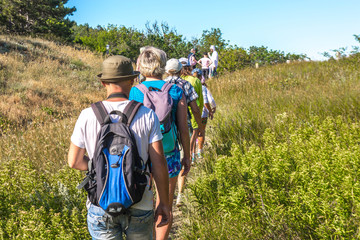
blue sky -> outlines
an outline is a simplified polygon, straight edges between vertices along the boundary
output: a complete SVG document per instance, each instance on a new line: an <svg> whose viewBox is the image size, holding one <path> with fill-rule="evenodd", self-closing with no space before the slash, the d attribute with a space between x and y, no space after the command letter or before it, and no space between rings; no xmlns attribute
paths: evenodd
<svg viewBox="0 0 360 240"><path fill-rule="evenodd" d="M92 0L69 0L67 6L74 6L78 9L70 18L80 24L88 23L92 28L98 25L105 26L109 24L122 25L129 27L134 27L140 30L145 29L146 22L167 22L170 27L174 27L177 31L189 40L193 37L199 38L204 30L209 30L213 28L220 28L223 34L223 38L233 44L246 48L253 46L266 46L271 49L300 54L304 53L314 60L322 60L322 52L345 47L351 50L351 46L359 46L360 44L354 39L353 34L360 34L360 0L255 0L251 1L235 0L206 0L189 1L185 0L180 1L162 0L155 1L143 0L104 0L100 1Z"/></svg>

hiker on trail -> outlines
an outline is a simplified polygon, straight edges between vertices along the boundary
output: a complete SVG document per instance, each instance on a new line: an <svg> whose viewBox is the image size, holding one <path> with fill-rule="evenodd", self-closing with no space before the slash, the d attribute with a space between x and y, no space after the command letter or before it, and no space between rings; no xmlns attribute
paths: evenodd
<svg viewBox="0 0 360 240"><path fill-rule="evenodd" d="M182 174L186 175L190 169L190 154L189 135L186 116L187 114L187 107L186 100L181 89L173 84L167 83L161 78L165 71L166 59L165 51L152 47L145 50L139 57L139 62L140 72L146 77L146 81L132 88L130 94L130 98L140 102L143 102L145 106L149 106L155 109L155 111L159 118L163 135L163 146L169 172L169 204L172 206L177 179L183 166L184 170ZM156 239L167 239L173 221L172 216L168 225L161 229L156 229ZM180 142L184 152L184 156L181 161L178 142ZM171 114L168 118L164 112L170 112ZM164 111L170 106L170 111ZM177 138L177 130L179 133L179 138ZM171 119L171 123L166 122ZM172 126L167 130L167 126ZM157 196L157 204L159 199Z"/></svg>
<svg viewBox="0 0 360 240"><path fill-rule="evenodd" d="M201 68L203 76L205 80L209 78L209 68L212 63L211 59L209 59L207 53L204 53L203 58L202 58L197 62L201 65L202 69Z"/></svg>
<svg viewBox="0 0 360 240"><path fill-rule="evenodd" d="M154 216L157 223L157 229L164 227L169 223L171 217L168 186L169 180L162 144L162 137L159 120L153 111L134 101L128 101L130 90L138 73L133 71L131 60L123 56L118 55L107 58L102 65L102 72L98 76L107 93L107 99L93 104L91 108L87 108L82 111L75 125L68 155L69 167L84 171L89 170L85 188L89 192L87 203L88 212L87 217L88 229L93 239L122 239L123 232L129 239L152 239ZM152 175L156 183L158 196L155 214L153 208L153 193L150 188L148 175L149 167L138 169L137 165L126 170L133 173L136 180L140 175L142 179L142 185L138 185L129 189L136 195L139 201L126 210L122 205L116 205L121 199L118 195L119 189L123 189L129 180L122 182L116 181L116 174L121 174L122 165L118 161L124 161L129 164L133 161L138 164L142 158L144 167L149 165L147 161L151 161L152 169ZM116 134L114 129L121 132L128 142L122 143L123 138L110 138ZM100 142L100 136L109 141ZM103 135L107 131L114 133ZM108 204L108 208L104 209L104 204ZM140 189L144 191L139 197ZM97 195L100 189L102 195ZM106 162L103 155L107 156ZM104 187L99 189L100 184Z"/></svg>
<svg viewBox="0 0 360 240"><path fill-rule="evenodd" d="M204 80L203 82L202 80L202 91L204 99L204 105L202 113L202 123L204 126L204 130L206 127L206 125L209 117L212 121L214 115L216 111L216 104L214 99ZM203 134L198 137L198 158L202 158L203 154L203 148L205 140L205 130Z"/></svg>
<svg viewBox="0 0 360 240"><path fill-rule="evenodd" d="M197 62L195 54L196 54L196 50L194 49L195 48L191 49L189 54L187 58L188 61L190 65L193 69L196 68L196 64L199 62Z"/></svg>
<svg viewBox="0 0 360 240"><path fill-rule="evenodd" d="M209 77L211 78L215 76L217 72L218 63L219 59L218 58L218 54L216 50L214 45L211 45L210 48L210 52L208 54L209 57L212 62L210 66L209 67Z"/></svg>
<svg viewBox="0 0 360 240"><path fill-rule="evenodd" d="M181 78L189 82L194 88L199 97L196 101L197 105L198 105L199 109L203 109L203 101L202 88L201 81L197 78L192 75L192 68L189 64L186 58L180 58L179 60L182 64L183 66L181 72ZM190 109L192 131L192 134L190 142L190 148L192 159L192 163L194 164L196 160L195 154L196 144L196 140L198 136L200 131L202 132L203 131L203 127L196 122L194 115Z"/></svg>
<svg viewBox="0 0 360 240"><path fill-rule="evenodd" d="M175 84L183 90L187 103L190 108L197 123L200 127L201 134L204 134L203 129L201 115L200 110L196 102L198 96L193 86L187 81L181 78L180 79L180 74L182 67L182 65L179 60L174 58L167 61L165 69L167 74L170 75L164 81ZM176 201L177 206L181 205L182 199L182 192L185 181L185 175L184 177L181 171L180 175L181 175L178 179L178 193ZM191 125L190 120L190 112L188 112L188 124Z"/></svg>

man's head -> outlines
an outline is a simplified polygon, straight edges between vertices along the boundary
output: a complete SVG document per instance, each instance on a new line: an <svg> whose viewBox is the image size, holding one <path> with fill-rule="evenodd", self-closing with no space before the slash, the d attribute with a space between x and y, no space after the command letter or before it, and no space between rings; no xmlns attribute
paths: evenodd
<svg viewBox="0 0 360 240"><path fill-rule="evenodd" d="M215 46L213 45L210 46L210 50L211 52L215 51Z"/></svg>
<svg viewBox="0 0 360 240"><path fill-rule="evenodd" d="M194 54L196 53L195 49L193 47L190 52Z"/></svg>
<svg viewBox="0 0 360 240"><path fill-rule="evenodd" d="M132 63L130 59L120 55L116 55L108 58L103 61L102 68L102 73L97 75L105 87L106 86L114 85L123 86L131 86L134 80L139 74L139 72L133 71Z"/></svg>

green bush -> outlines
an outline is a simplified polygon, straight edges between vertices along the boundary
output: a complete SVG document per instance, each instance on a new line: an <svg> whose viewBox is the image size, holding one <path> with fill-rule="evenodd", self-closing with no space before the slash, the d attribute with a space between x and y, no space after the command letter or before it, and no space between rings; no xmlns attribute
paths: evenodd
<svg viewBox="0 0 360 240"><path fill-rule="evenodd" d="M231 155L207 159L214 162L214 168L210 171L203 173L205 177L199 178L191 187L197 207L190 224L184 230L187 239L336 239L356 239L360 237L359 231L360 195L359 173L360 165L360 124L347 121L340 117L336 118L330 117L322 121L315 117L302 125L298 126L278 121L276 127L283 128L285 123L288 131L283 138L279 139L273 130L267 129L263 135L264 147L253 145L245 149L233 144L231 150Z"/></svg>
<svg viewBox="0 0 360 240"><path fill-rule="evenodd" d="M87 211L85 206L86 196L84 192L76 189L76 185L80 182L83 176L80 172L66 168L60 170L55 174L49 174L42 170L38 170L31 160L26 158L20 158L5 160L0 166L0 196L1 200L0 211L0 239L81 239L88 238L86 223L86 215Z"/></svg>

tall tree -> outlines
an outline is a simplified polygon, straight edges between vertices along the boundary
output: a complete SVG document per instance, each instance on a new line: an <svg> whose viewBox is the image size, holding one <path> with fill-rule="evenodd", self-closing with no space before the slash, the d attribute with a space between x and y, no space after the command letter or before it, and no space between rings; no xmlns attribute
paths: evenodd
<svg viewBox="0 0 360 240"><path fill-rule="evenodd" d="M0 7L1 14L0 19L0 23L4 28L3 30L8 33L27 34L35 35L44 34L52 34L63 38L71 35L71 28L74 24L74 22L65 17L72 14L77 9L74 7L70 8L65 6L68 0L2 0Z"/></svg>
<svg viewBox="0 0 360 240"><path fill-rule="evenodd" d="M218 28L213 28L210 30L204 30L199 42L200 48L199 50L202 52L208 52L211 45L214 45L218 51L220 51L224 49L228 46L228 44L222 37L222 33L220 29Z"/></svg>

